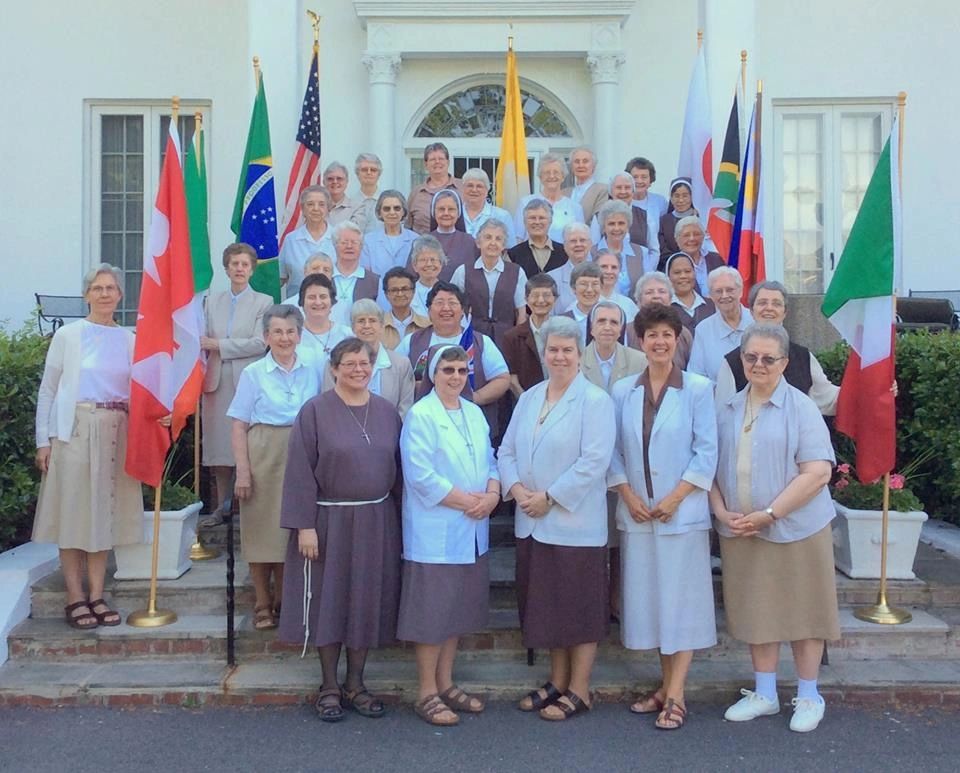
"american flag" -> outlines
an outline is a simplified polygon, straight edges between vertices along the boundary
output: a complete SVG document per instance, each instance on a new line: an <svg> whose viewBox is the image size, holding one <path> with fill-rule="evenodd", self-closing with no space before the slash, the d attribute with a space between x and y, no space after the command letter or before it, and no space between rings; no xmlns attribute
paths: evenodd
<svg viewBox="0 0 960 773"><path fill-rule="evenodd" d="M319 103L318 49L315 45L312 57L297 135L297 149L291 169L285 196L284 219L285 224L280 239L281 247L285 237L299 225L301 218L299 206L299 196L304 188L318 182L320 177L321 126Z"/></svg>

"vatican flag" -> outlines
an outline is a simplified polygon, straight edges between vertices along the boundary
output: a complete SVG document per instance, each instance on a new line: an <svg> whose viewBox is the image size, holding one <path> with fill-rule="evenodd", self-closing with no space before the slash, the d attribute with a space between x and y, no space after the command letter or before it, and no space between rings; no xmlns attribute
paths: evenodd
<svg viewBox="0 0 960 773"><path fill-rule="evenodd" d="M512 214L516 212L521 199L530 194L529 166L526 149L524 119L515 54L511 46L507 53L505 111L502 128L501 146L495 179L496 204Z"/></svg>

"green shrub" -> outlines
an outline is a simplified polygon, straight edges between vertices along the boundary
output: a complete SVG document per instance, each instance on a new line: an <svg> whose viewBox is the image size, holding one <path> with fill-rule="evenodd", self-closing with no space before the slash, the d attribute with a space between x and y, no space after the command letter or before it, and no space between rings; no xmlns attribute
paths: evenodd
<svg viewBox="0 0 960 773"><path fill-rule="evenodd" d="M49 340L36 333L35 321L16 331L8 331L0 325L0 552L29 540L35 509L40 475L34 464L35 452L35 417L36 399Z"/></svg>
<svg viewBox="0 0 960 773"><path fill-rule="evenodd" d="M925 504L928 512L960 524L960 334L919 332L898 336L896 344L896 370L899 393L897 399L897 468L906 467L912 460L923 459L911 483L912 490ZM840 383L849 348L842 343L817 355L828 377L835 383ZM853 446L846 437L834 432L834 440L840 456L854 458Z"/></svg>

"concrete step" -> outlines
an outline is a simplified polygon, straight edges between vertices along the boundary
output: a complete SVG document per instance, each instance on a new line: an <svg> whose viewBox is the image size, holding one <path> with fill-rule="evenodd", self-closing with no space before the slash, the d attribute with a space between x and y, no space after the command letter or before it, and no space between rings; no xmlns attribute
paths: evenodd
<svg viewBox="0 0 960 773"><path fill-rule="evenodd" d="M0 705L104 705L120 707L166 705L193 707L204 705L296 705L313 703L320 680L319 662L314 656L301 660L251 662L229 669L221 661L155 657L148 668L138 661L48 663L40 661L11 661L0 668ZM821 668L820 687L828 703L879 706L960 706L960 663L938 660L895 659L878 661L844 661ZM466 690L495 699L514 701L545 680L548 666L544 657L531 667L519 656L495 661L459 659L456 666L457 682ZM739 697L739 688L752 684L749 663L694 658L687 683L686 696L691 703L721 708ZM607 703L627 700L658 683L660 670L656 662L598 660L590 684L596 698ZM372 652L365 674L366 686L392 704L413 702L417 692L415 663L384 660ZM780 699L787 703L793 692L794 674L788 658L781 665Z"/></svg>
<svg viewBox="0 0 960 773"><path fill-rule="evenodd" d="M152 629L137 628L126 625L82 631L69 628L64 621L50 618L26 620L11 632L8 640L11 658L16 661L25 659L53 661L73 660L152 659L158 656L175 655L196 658L226 658L226 618L214 615L185 615L169 626ZM857 620L849 607L841 610L842 639L829 647L831 660L910 658L960 658L960 627L948 623L921 609L914 609L914 620L902 626L880 626ZM462 637L460 647L464 658L494 660L526 657L515 609L493 609L486 629ZM243 614L236 619L236 654L239 661L266 659L297 659L302 646L278 642L275 631L254 631L249 615ZM698 659L744 661L749 659L748 647L726 634L723 617L721 612L718 616L718 645L698 653ZM655 652L626 651L621 645L618 626L612 624L610 634L600 645L600 659L656 662ZM388 660L413 660L413 647L405 642L380 650L378 657ZM120 608L124 616L131 610Z"/></svg>

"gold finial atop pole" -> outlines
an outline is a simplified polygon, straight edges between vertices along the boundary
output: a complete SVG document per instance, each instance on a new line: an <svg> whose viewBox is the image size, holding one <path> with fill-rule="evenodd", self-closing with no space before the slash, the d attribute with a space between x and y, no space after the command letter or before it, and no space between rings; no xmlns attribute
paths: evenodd
<svg viewBox="0 0 960 773"><path fill-rule="evenodd" d="M762 95L763 91L763 83L762 79L758 79L757 84L757 93L758 95Z"/></svg>
<svg viewBox="0 0 960 773"><path fill-rule="evenodd" d="M906 91L899 91L897 99L898 123L898 168L899 178L898 183L902 188L903 155L905 112L905 108L907 96Z"/></svg>
<svg viewBox="0 0 960 773"><path fill-rule="evenodd" d="M259 90L261 76L260 65L260 57L255 55L253 58L253 65L255 80L255 89Z"/></svg>
<svg viewBox="0 0 960 773"><path fill-rule="evenodd" d="M512 51L513 49L513 43L514 39L512 35L508 36L508 51Z"/></svg>
<svg viewBox="0 0 960 773"><path fill-rule="evenodd" d="M747 80L747 49L742 49L740 53L741 63L741 87L744 94L746 94Z"/></svg>
<svg viewBox="0 0 960 773"><path fill-rule="evenodd" d="M171 121L175 123L178 121L180 106L180 99L177 95L172 97L172 102Z"/></svg>
<svg viewBox="0 0 960 773"><path fill-rule="evenodd" d="M699 51L702 46L704 34L702 29L697 29L697 47Z"/></svg>
<svg viewBox="0 0 960 773"><path fill-rule="evenodd" d="M307 9L306 12L310 20L310 22L313 28L314 40L314 51L319 51L320 24L322 17L312 10Z"/></svg>
<svg viewBox="0 0 960 773"><path fill-rule="evenodd" d="M195 124L194 133L201 131L202 127L202 114L199 110L194 113Z"/></svg>

